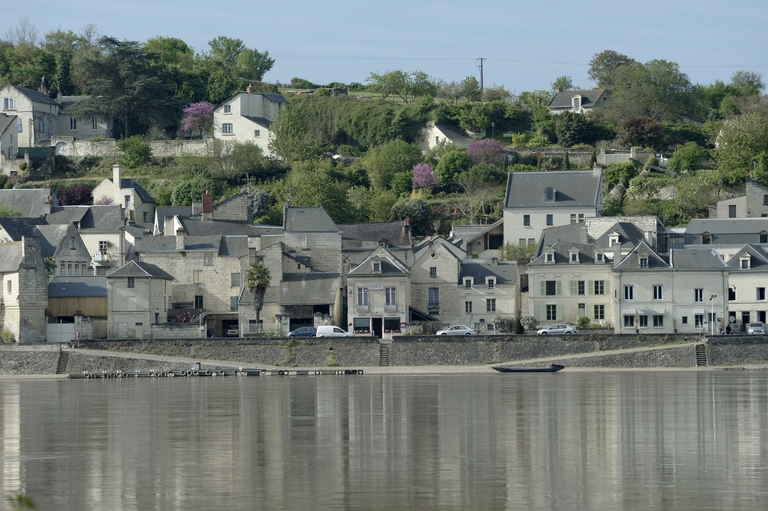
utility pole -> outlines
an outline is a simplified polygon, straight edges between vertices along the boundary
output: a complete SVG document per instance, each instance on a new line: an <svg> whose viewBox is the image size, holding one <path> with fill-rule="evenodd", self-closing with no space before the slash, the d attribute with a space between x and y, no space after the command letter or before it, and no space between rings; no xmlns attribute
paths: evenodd
<svg viewBox="0 0 768 511"><path fill-rule="evenodd" d="M482 94L484 90L483 79L483 61L487 59L483 58L478 58L479 62L479 66L478 67L480 71L480 88L481 94Z"/></svg>

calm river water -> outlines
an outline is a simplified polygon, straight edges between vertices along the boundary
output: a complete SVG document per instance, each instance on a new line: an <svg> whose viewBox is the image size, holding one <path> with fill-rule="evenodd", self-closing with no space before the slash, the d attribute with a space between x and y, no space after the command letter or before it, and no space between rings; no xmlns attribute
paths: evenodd
<svg viewBox="0 0 768 511"><path fill-rule="evenodd" d="M2 493L20 492L32 498L40 510L210 510L214 509L325 510L743 510L768 508L768 371L566 372L555 374L489 375L357 376L68 380L0 380L1 419Z"/></svg>

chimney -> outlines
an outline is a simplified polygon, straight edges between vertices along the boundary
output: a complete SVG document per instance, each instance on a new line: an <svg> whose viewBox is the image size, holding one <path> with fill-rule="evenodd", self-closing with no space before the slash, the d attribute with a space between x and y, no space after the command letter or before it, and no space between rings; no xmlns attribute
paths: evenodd
<svg viewBox="0 0 768 511"><path fill-rule="evenodd" d="M176 249L179 250L185 250L185 233L184 229L180 227L180 228L177 229L176 234Z"/></svg>
<svg viewBox="0 0 768 511"><path fill-rule="evenodd" d="M283 223L283 228L285 231L287 222L288 211L291 206L291 202L290 200L286 200L285 202L284 200Z"/></svg>
<svg viewBox="0 0 768 511"><path fill-rule="evenodd" d="M202 219L207 221L213 220L213 201L212 196L207 189L206 191L202 196Z"/></svg>
<svg viewBox="0 0 768 511"><path fill-rule="evenodd" d="M246 91L249 95L250 94L253 92L252 84L250 83L249 83L246 89Z"/></svg>
<svg viewBox="0 0 768 511"><path fill-rule="evenodd" d="M50 215L53 203L52 189L50 185L46 185L43 189L44 201L44 215Z"/></svg>
<svg viewBox="0 0 768 511"><path fill-rule="evenodd" d="M120 165L116 164L112 166L113 174L113 182L118 188L119 190L121 187L121 169Z"/></svg>

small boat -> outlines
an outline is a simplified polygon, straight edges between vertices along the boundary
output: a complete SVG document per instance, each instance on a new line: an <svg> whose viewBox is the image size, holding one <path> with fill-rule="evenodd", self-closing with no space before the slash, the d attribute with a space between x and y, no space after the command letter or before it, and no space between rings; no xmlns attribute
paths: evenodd
<svg viewBox="0 0 768 511"><path fill-rule="evenodd" d="M504 373L510 373L547 372L557 372L565 368L565 366L556 364L553 364L547 367L520 367L498 366L491 366L495 370Z"/></svg>

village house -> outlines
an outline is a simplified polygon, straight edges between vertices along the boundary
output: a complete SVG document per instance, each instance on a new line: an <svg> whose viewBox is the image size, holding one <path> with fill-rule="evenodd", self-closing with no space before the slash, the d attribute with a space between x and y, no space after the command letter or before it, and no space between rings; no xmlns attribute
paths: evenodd
<svg viewBox="0 0 768 511"><path fill-rule="evenodd" d="M48 301L48 273L40 249L40 237L24 237L19 241L10 241L2 244L0 251L0 280L2 284L0 295L0 328L10 333L17 342L22 343L46 341L46 309Z"/></svg>
<svg viewBox="0 0 768 511"><path fill-rule="evenodd" d="M166 337L158 334L160 326L167 322L168 310L170 299L170 283L174 278L157 266L144 262L130 261L122 267L107 275L107 313L108 317L107 336L111 338L147 338Z"/></svg>
<svg viewBox="0 0 768 511"><path fill-rule="evenodd" d="M81 339L102 338L107 338L107 278L102 276L55 276L50 279L48 286L48 303L47 310L48 320L46 337L48 342L70 342L78 339L78 332Z"/></svg>
<svg viewBox="0 0 768 511"><path fill-rule="evenodd" d="M265 155L274 156L268 145L272 138L271 124L280 109L287 101L282 95L254 92L250 84L244 92L240 92L229 98L215 108L214 113L213 138L225 142L237 143L251 142L260 148Z"/></svg>
<svg viewBox="0 0 768 511"><path fill-rule="evenodd" d="M558 89L548 105L549 110L553 114L559 114L565 112L571 112L581 114L594 109L605 109L608 97L608 93L606 89L588 90L568 90Z"/></svg>
<svg viewBox="0 0 768 511"><path fill-rule="evenodd" d="M716 218L720 219L731 218L755 218L768 217L768 186L758 182L751 178L746 179L745 195L719 201L709 207L709 218Z"/></svg>
<svg viewBox="0 0 768 511"><path fill-rule="evenodd" d="M116 164L112 166L113 174L112 179L106 178L98 185L94 189L92 193L95 205L120 205L124 210L129 221L135 221L142 224L151 224L154 218L155 200L141 185L132 179L121 179L121 166Z"/></svg>

